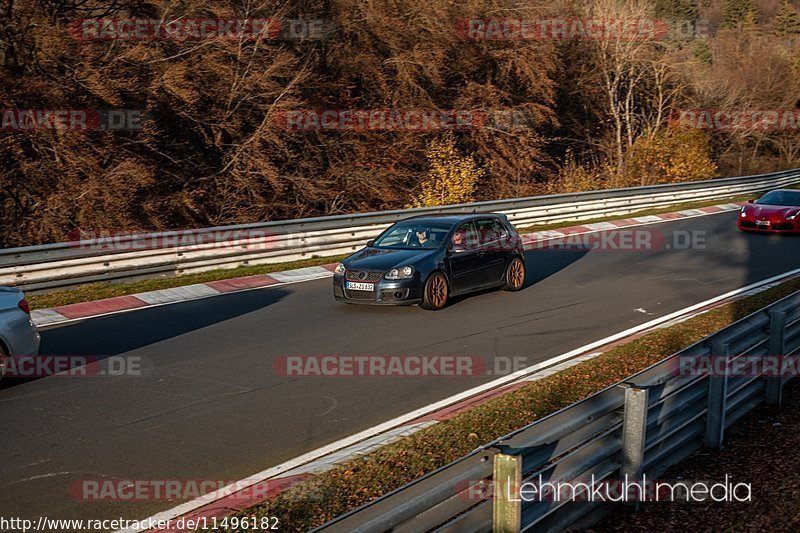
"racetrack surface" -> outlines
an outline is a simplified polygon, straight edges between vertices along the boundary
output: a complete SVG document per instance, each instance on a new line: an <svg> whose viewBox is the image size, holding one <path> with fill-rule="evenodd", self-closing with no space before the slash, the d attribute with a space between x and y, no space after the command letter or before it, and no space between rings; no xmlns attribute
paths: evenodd
<svg viewBox="0 0 800 533"><path fill-rule="evenodd" d="M2 412L0 479L0 515L5 517L110 518L142 518L177 505L179 501L97 502L77 500L69 494L69 485L79 479L235 480L497 377L489 375L466 377L285 377L272 370L276 358L286 355L462 355L524 357L531 365L596 340L751 283L797 268L800 263L800 237L739 234L734 212L681 220L637 228L664 236L670 250L543 250L527 252L528 282L521 293L492 291L457 299L441 312L427 312L415 307L349 306L333 301L330 279L259 289L92 319L42 332L41 354L141 357L142 376L50 377L28 381L0 380L0 408ZM673 247L694 231L705 244L685 251Z"/></svg>

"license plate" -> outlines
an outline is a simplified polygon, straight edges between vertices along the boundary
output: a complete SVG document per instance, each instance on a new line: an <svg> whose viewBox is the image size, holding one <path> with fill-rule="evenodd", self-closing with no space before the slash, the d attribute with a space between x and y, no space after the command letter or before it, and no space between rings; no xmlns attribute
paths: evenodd
<svg viewBox="0 0 800 533"><path fill-rule="evenodd" d="M756 225L763 226L769 226L770 224L770 222L768 221L756 221Z"/></svg>
<svg viewBox="0 0 800 533"><path fill-rule="evenodd" d="M346 287L348 290L369 291L374 291L374 283L366 283L354 282L346 281Z"/></svg>

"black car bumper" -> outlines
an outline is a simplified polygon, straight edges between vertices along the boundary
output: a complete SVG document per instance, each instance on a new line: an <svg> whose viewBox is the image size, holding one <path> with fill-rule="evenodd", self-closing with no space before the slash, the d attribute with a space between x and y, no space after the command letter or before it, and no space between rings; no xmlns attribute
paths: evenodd
<svg viewBox="0 0 800 533"><path fill-rule="evenodd" d="M334 275L333 282L333 288L334 298L345 303L380 305L412 305L422 303L422 294L419 282L416 277L404 280L388 280L382 278L374 284L374 291L350 290L345 287L345 281L343 276Z"/></svg>

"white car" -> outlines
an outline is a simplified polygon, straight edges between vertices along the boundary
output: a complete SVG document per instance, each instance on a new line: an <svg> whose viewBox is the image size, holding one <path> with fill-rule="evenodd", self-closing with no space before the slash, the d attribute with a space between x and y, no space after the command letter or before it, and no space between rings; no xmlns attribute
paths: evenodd
<svg viewBox="0 0 800 533"><path fill-rule="evenodd" d="M30 310L22 292L18 289L9 287L0 287L0 378L5 374L7 366L6 357L11 356L24 356L37 355L40 343L40 335L30 316Z"/></svg>

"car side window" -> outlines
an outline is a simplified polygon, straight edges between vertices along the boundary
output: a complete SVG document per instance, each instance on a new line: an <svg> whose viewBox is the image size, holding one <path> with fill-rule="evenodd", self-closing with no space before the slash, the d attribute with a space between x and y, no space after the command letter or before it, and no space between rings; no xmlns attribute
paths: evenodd
<svg viewBox="0 0 800 533"><path fill-rule="evenodd" d="M485 219L480 219L476 221L481 244L489 244L498 241L503 235L502 227L496 219L492 218Z"/></svg>
<svg viewBox="0 0 800 533"><path fill-rule="evenodd" d="M479 238L475 226L472 222L466 222L459 226L454 235L459 233L463 234L463 241L459 246L455 241L455 239L452 240L454 246L457 246L464 250L469 250L477 248L479 245Z"/></svg>
<svg viewBox="0 0 800 533"><path fill-rule="evenodd" d="M509 233L507 227L499 220L495 219L498 228L498 232L499 238L504 240L508 238L509 237Z"/></svg>

